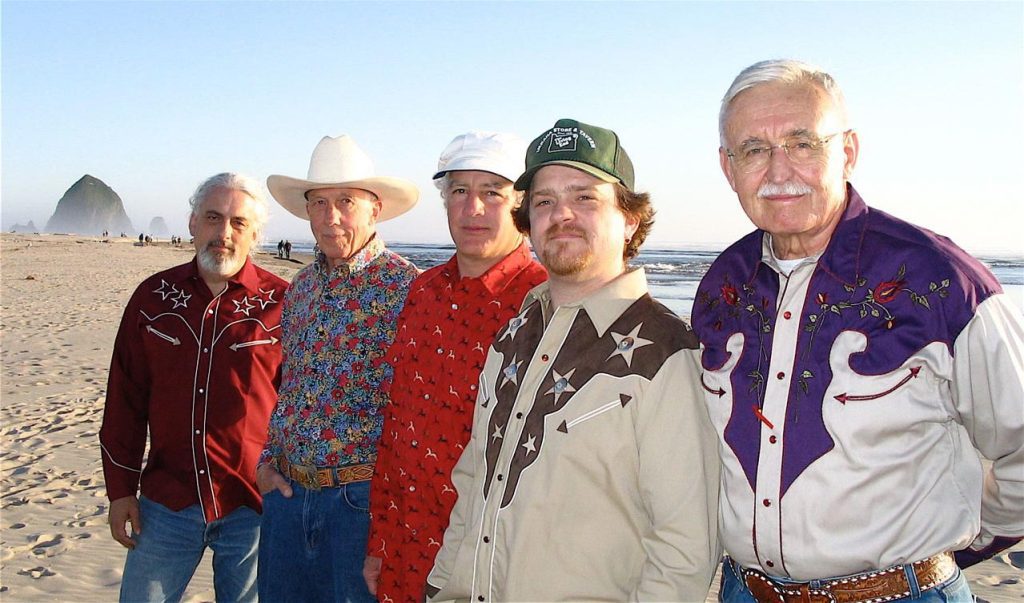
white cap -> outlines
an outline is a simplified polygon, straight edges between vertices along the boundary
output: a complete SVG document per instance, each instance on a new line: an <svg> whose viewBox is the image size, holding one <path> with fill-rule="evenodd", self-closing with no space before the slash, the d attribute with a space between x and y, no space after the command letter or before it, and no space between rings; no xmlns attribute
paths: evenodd
<svg viewBox="0 0 1024 603"><path fill-rule="evenodd" d="M433 177L435 186L441 189L443 176L448 172L469 170L491 172L512 182L516 181L525 169L526 142L514 134L474 130L455 137L439 157L437 171Z"/></svg>

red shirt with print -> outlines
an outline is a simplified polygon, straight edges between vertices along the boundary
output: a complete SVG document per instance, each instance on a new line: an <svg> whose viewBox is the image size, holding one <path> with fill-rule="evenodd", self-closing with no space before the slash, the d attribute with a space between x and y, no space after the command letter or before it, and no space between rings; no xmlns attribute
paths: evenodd
<svg viewBox="0 0 1024 603"><path fill-rule="evenodd" d="M525 243L478 278L460 277L455 257L423 273L412 284L390 353L394 371L390 403L387 408L371 490L371 527L368 555L383 558L377 593L378 600L396 603L423 600L426 578L433 565L456 497L450 474L470 436L479 375L496 332L516 315L527 292L546 279L546 272L533 258Z"/></svg>

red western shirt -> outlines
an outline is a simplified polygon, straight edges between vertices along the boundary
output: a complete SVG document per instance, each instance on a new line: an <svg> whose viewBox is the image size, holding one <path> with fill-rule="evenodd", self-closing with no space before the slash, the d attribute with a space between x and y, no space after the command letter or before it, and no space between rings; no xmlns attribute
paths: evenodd
<svg viewBox="0 0 1024 603"><path fill-rule="evenodd" d="M208 522L225 516L241 505L261 512L261 500L255 485L255 467L265 439L269 417L275 404L281 358L280 333L281 301L288 283L248 260L220 294L213 295L199 274L195 261L155 274L137 288L126 307L114 345L100 440L107 493L110 500L137 495L141 479L141 493L174 511L199 503ZM150 446L144 470L142 464L149 429Z"/></svg>
<svg viewBox="0 0 1024 603"><path fill-rule="evenodd" d="M376 596L382 601L423 601L426 579L440 545L456 496L449 475L470 436L478 379L489 347L499 329L515 316L526 293L547 278L544 269L534 261L525 243L478 278L461 278L454 255L447 263L424 272L411 285L406 304L398 320L398 332L389 352L394 369L390 404L386 407L383 431L379 444L376 468L371 487L371 529L368 554L384 558Z"/></svg>

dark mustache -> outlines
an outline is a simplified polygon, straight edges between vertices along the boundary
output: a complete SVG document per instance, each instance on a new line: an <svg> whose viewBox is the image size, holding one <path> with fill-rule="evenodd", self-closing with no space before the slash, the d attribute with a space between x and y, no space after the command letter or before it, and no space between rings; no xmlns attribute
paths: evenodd
<svg viewBox="0 0 1024 603"><path fill-rule="evenodd" d="M587 238L587 233L583 230L576 227L555 224L549 227L545 233L546 236L551 236L559 234L572 234Z"/></svg>

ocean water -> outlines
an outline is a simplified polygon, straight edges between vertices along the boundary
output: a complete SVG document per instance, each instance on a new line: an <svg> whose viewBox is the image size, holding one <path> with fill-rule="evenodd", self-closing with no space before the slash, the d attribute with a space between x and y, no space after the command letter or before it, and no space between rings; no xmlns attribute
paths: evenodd
<svg viewBox="0 0 1024 603"><path fill-rule="evenodd" d="M653 247L641 251L640 255L632 261L632 265L643 266L648 276L649 286L653 296L681 316L689 316L699 281L719 253L718 249L695 247L661 248ZM1015 301L1018 307L1024 310L1024 256L994 256L978 255L979 259L993 272L1005 290ZM426 269L447 261L455 251L454 245L388 243L389 248L405 257L421 269ZM295 241L293 245L293 253L312 253L313 241ZM264 245L264 250L270 253L276 253L276 242L272 245Z"/></svg>

